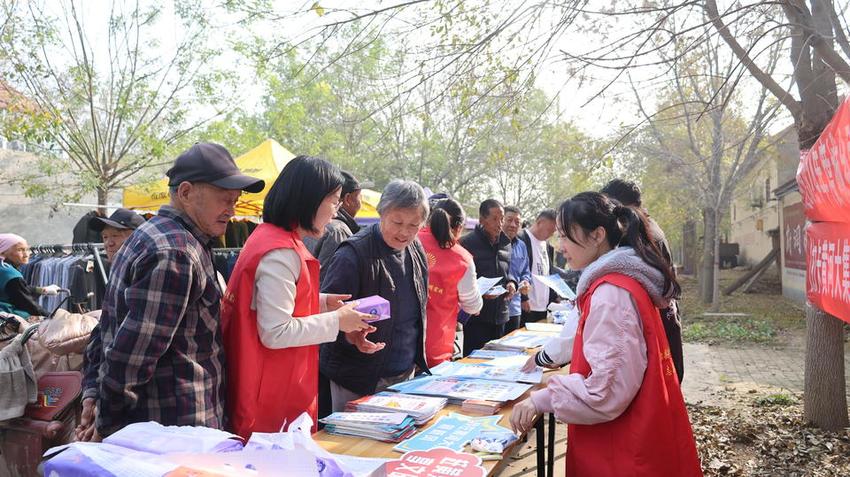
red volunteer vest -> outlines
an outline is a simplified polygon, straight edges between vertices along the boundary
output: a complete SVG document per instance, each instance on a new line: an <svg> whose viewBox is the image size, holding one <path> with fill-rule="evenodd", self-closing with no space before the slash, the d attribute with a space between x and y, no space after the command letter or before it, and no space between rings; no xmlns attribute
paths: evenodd
<svg viewBox="0 0 850 477"><path fill-rule="evenodd" d="M607 275L595 281L579 300L581 315L573 351L570 372L589 376L592 371L583 353L583 340L582 333L591 305L592 293L603 283L609 283L627 290L635 301L642 322L647 351L647 366L641 388L625 412L613 421L594 425L568 425L567 477L686 477L703 476L691 427L659 313L645 289L634 279L616 273Z"/></svg>
<svg viewBox="0 0 850 477"><path fill-rule="evenodd" d="M222 301L221 315L222 329L227 366L227 412L230 430L247 439L254 432L278 432L285 421L289 423L307 410L316 424L317 415L318 373L318 346L314 345L280 349L268 349L260 342L257 326L257 313L251 307L256 270L261 258L270 251L282 248L294 249L301 261L301 271L297 281L293 318L308 316L319 313L319 263L305 247L297 234L270 224L260 224L248 238L234 268Z"/></svg>
<svg viewBox="0 0 850 477"><path fill-rule="evenodd" d="M426 363L430 367L451 359L453 353L459 302L457 285L473 261L472 256L461 246L457 244L448 249L441 248L429 228L425 228L419 232L419 238L425 250L428 263L428 298L426 310Z"/></svg>

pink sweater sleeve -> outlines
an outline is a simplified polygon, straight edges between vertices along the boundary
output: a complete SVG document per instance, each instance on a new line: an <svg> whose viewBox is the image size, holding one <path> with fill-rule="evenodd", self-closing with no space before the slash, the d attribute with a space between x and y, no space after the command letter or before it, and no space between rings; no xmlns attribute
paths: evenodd
<svg viewBox="0 0 850 477"><path fill-rule="evenodd" d="M624 289L606 283L598 287L592 296L591 307L583 333L583 351L592 371L586 379L578 373L551 377L546 388L532 393L531 397L539 412L554 412L558 419L567 423L588 425L611 421L624 412L640 389L647 363L646 348L640 318L630 294Z"/></svg>

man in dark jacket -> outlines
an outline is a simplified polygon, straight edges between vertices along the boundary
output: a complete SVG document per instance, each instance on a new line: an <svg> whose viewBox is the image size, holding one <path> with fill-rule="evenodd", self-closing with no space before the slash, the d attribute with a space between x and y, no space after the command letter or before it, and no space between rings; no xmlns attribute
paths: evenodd
<svg viewBox="0 0 850 477"><path fill-rule="evenodd" d="M340 201L340 207L335 218L326 225L324 233L321 238L317 241L308 237L304 237L304 242L313 255L317 258L322 268L321 274L324 275L324 266L331 258L340 244L360 230L360 226L356 222L354 218L362 206L361 195L361 185L355 177L348 172L342 171L345 180L342 186Z"/></svg>
<svg viewBox="0 0 850 477"><path fill-rule="evenodd" d="M387 185L378 204L379 223L363 229L340 245L331 259L324 267L326 271L320 288L323 293L350 294L354 300L377 294L390 302L391 319L372 323L377 330L371 332L339 333L335 342L322 344L320 352L320 372L330 380L329 384L333 411L341 411L348 401L382 390L391 385L411 378L416 368L428 372L424 357L425 322L428 291L427 280L427 261L424 250L417 236L428 215L428 206L424 190L414 182L396 180Z"/></svg>
<svg viewBox="0 0 850 477"><path fill-rule="evenodd" d="M479 206L479 225L470 233L461 238L459 243L473 256L477 277L500 278L500 283L508 292L500 294L483 294L484 304L480 314L471 317L463 326L464 356L481 347L488 341L500 338L504 333L505 324L509 321L508 303L517 289L517 280L510 275L511 249L511 242L502 231L504 207L496 199L487 199Z"/></svg>
<svg viewBox="0 0 850 477"><path fill-rule="evenodd" d="M656 245L664 258L672 265L672 259L667 241L664 232L660 227L649 215L646 209L642 207L641 191L638 185L633 182L620 179L614 179L603 187L600 192L637 211L645 221L648 227L647 231L650 237ZM680 383L682 382L684 374L683 347L681 333L681 323L678 308L678 302L673 300L669 308L663 309L660 313L674 364Z"/></svg>

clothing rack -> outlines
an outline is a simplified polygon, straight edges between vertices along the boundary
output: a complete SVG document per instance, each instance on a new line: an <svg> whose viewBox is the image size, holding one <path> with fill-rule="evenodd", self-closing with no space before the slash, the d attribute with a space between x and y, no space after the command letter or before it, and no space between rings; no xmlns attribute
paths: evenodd
<svg viewBox="0 0 850 477"><path fill-rule="evenodd" d="M100 253L104 250L104 243L75 243L73 244L39 244L30 247L30 250L39 254L69 254L75 252L84 252L92 254L98 271L98 274L104 286L107 284L108 279L105 267L102 261Z"/></svg>

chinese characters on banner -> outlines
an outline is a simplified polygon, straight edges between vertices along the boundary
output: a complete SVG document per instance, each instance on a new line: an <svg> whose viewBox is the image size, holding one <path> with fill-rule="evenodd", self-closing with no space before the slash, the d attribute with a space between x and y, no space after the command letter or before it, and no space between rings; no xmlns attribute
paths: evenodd
<svg viewBox="0 0 850 477"><path fill-rule="evenodd" d="M850 322L850 102L844 101L809 152L801 158L797 178L806 217L811 223L806 228L806 288L808 300L818 308L845 321Z"/></svg>
<svg viewBox="0 0 850 477"><path fill-rule="evenodd" d="M819 309L846 321L850 321L850 223L821 222L809 224L806 231L808 267L806 277L806 287L808 300Z"/></svg>
<svg viewBox="0 0 850 477"><path fill-rule="evenodd" d="M481 459L471 454L461 453L445 448L435 448L427 451L415 451L404 454L400 459L387 462L385 469L386 477L483 477L487 474L481 464Z"/></svg>
<svg viewBox="0 0 850 477"><path fill-rule="evenodd" d="M784 263L787 268L791 268L799 270L806 270L805 230L806 220L803 204L799 202L784 208L783 213L783 219L784 241L785 245L784 252Z"/></svg>
<svg viewBox="0 0 850 477"><path fill-rule="evenodd" d="M806 216L810 221L837 222L850 223L850 103L844 101L817 141L805 156L801 158L797 173L797 182L802 195Z"/></svg>

